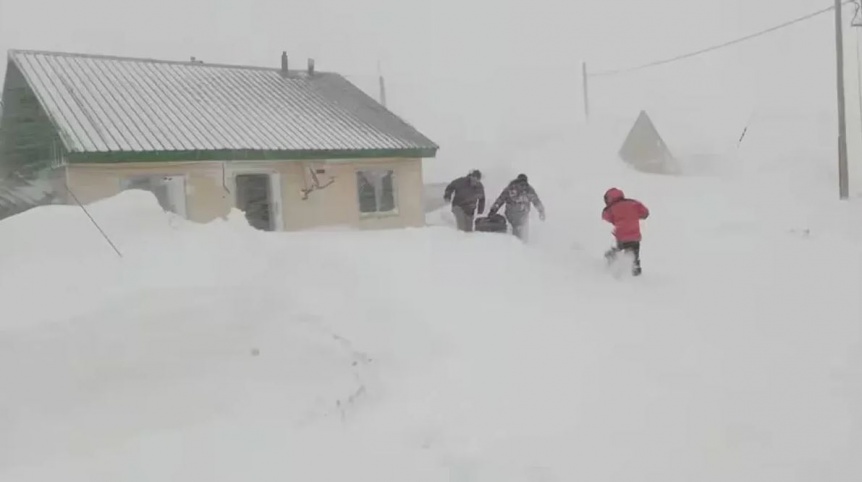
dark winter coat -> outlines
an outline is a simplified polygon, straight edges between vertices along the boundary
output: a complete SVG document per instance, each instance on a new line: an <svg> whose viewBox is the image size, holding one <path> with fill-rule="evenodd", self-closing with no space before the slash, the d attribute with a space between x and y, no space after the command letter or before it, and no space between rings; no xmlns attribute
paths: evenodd
<svg viewBox="0 0 862 482"><path fill-rule="evenodd" d="M489 212L496 213L505 203L505 216L512 222L519 222L527 218L531 210L531 206L535 206L539 213L544 219L545 211L544 206L533 187L526 181L514 180L503 191L492 206Z"/></svg>
<svg viewBox="0 0 862 482"><path fill-rule="evenodd" d="M467 213L472 214L476 212L478 203L478 214L484 213L485 205L485 194L484 187L481 181L470 176L466 176L454 180L445 188L444 199L451 202L453 206L458 206Z"/></svg>
<svg viewBox="0 0 862 482"><path fill-rule="evenodd" d="M645 219L649 216L649 211L644 204L636 200L626 198L622 190L615 188L611 188L605 193L604 198L606 206L602 212L602 219L614 225L614 235L618 242L639 242L641 239L640 220Z"/></svg>

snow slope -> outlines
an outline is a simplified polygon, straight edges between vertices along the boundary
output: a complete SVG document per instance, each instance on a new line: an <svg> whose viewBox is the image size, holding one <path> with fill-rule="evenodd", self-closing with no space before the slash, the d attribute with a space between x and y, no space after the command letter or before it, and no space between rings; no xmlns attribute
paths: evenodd
<svg viewBox="0 0 862 482"><path fill-rule="evenodd" d="M449 227L446 210L429 215L432 227L385 232L260 233L246 226L240 213L207 225L193 225L163 214L150 194L133 191L90 206L90 210L124 255L119 259L78 208L52 205L0 222L0 481L233 481L237 480L514 481L856 481L862 474L862 319L859 203L836 202L827 158L814 151L764 155L773 140L763 129L747 148L727 154L719 176L669 177L641 175L609 161L612 150L594 133L586 134L578 159L568 159L559 144L522 153L521 161L488 173L489 196L520 170L527 171L548 206L548 222L534 221L532 242L526 246L507 236L458 233ZM609 243L608 229L598 218L603 190L614 184L647 203L654 213L644 225L643 278L615 280L605 272L599 256Z"/></svg>

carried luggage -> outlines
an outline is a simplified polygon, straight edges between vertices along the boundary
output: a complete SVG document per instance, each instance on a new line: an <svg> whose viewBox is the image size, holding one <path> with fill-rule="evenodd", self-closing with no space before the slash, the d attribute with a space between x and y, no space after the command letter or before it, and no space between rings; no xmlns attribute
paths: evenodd
<svg viewBox="0 0 862 482"><path fill-rule="evenodd" d="M493 214L486 217L480 217L475 220L475 231L482 232L508 233L508 223L505 217L499 214Z"/></svg>

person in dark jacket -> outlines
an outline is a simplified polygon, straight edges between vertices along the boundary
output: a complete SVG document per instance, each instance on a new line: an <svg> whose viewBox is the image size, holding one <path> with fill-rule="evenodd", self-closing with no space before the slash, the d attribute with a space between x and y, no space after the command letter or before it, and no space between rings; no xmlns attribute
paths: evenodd
<svg viewBox="0 0 862 482"><path fill-rule="evenodd" d="M609 188L604 195L605 206L602 212L602 219L614 226L613 232L617 245L605 253L605 257L609 262L614 260L621 251L632 254L634 259L632 270L633 276L639 276L642 272L640 256L640 243L642 238L639 221L647 219L650 213L647 207L638 200L626 198L623 191L617 188Z"/></svg>
<svg viewBox="0 0 862 482"><path fill-rule="evenodd" d="M466 176L454 180L445 188L444 199L447 202L451 202L452 207L452 211L455 216L458 229L467 232L472 232L474 228L474 218L477 212L483 215L485 207L485 194L484 187L481 181L482 173L478 170L473 170Z"/></svg>
<svg viewBox="0 0 862 482"><path fill-rule="evenodd" d="M488 212L493 215L505 204L505 215L512 227L512 233L520 239L526 241L528 236L529 216L532 206L536 207L541 220L545 221L545 208L534 188L528 182L526 174L519 174L502 192Z"/></svg>

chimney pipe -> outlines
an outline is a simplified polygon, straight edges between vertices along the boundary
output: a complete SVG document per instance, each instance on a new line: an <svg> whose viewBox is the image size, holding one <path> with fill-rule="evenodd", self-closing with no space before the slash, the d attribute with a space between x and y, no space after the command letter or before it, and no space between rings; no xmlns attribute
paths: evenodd
<svg viewBox="0 0 862 482"><path fill-rule="evenodd" d="M288 75L288 60L287 56L286 51L282 51L281 62L281 72L280 72L283 77L287 77Z"/></svg>
<svg viewBox="0 0 862 482"><path fill-rule="evenodd" d="M315 71L315 64L314 59L310 58L308 60L308 74L310 75L314 75Z"/></svg>

